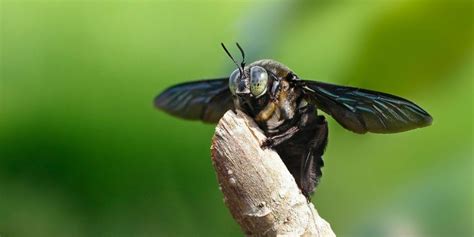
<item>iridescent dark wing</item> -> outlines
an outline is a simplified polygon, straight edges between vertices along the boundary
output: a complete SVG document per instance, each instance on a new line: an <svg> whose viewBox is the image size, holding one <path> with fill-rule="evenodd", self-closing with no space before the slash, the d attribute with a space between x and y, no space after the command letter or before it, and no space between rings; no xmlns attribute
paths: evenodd
<svg viewBox="0 0 474 237"><path fill-rule="evenodd" d="M201 120L210 123L216 123L224 114L227 111L234 108L231 92L228 88L228 78L219 78L221 79L204 80L184 83L173 86L167 89L156 97L154 103L156 107L174 116L186 119L195 120Z"/></svg>
<svg viewBox="0 0 474 237"><path fill-rule="evenodd" d="M363 89L336 85L313 81L304 81L305 85L302 89L311 96L312 101L317 107L330 115L345 128L354 132L359 133L373 132L374 133L394 133L427 126L432 123L432 117L425 111L414 103L402 98L389 94Z"/></svg>

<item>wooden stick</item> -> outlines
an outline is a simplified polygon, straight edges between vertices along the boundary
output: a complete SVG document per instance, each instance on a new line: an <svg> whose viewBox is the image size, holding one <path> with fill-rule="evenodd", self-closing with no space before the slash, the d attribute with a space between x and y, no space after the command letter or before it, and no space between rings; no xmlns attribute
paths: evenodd
<svg viewBox="0 0 474 237"><path fill-rule="evenodd" d="M220 121L216 129L211 148L212 160L220 187L224 195L224 201L236 221L247 236L307 236L330 237L335 236L329 224L321 218L312 203L308 203L297 186L292 176L276 152L270 149L263 150L260 146L266 137L252 119L240 111L236 114L232 111L228 111Z"/></svg>

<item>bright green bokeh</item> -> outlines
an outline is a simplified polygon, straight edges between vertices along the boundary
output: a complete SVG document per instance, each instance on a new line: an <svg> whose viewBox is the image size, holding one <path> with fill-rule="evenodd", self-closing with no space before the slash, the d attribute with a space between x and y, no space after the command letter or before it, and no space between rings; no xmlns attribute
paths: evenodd
<svg viewBox="0 0 474 237"><path fill-rule="evenodd" d="M340 236L472 236L473 214L473 117L473 5L471 1L299 1L267 1L261 2L221 1L3 1L0 6L0 236L242 236L224 205L209 157L209 148L214 126L176 119L154 109L151 101L158 92L175 83L196 79L228 75L234 67L218 44L225 42L236 52L231 45L238 40L245 49L250 61L262 58L273 58L286 64L301 77L389 92L415 101L433 115L434 123L431 127L393 135L357 135L347 131L330 119L330 140L326 153L323 179L313 199L320 213Z"/></svg>

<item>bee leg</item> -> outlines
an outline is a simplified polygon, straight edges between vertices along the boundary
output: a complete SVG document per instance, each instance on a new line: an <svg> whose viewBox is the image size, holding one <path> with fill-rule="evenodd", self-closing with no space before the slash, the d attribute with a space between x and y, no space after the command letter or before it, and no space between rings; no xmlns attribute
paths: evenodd
<svg viewBox="0 0 474 237"><path fill-rule="evenodd" d="M321 170L324 165L322 157L327 144L328 132L327 122L323 116L317 116L313 111L309 110L308 113L302 116L298 133L274 148L280 156L288 169L294 178L303 195L307 198L308 202L311 200L311 195L314 191L322 175L322 171Z"/></svg>
<svg viewBox="0 0 474 237"><path fill-rule="evenodd" d="M298 108L298 114L302 115L299 123L295 126L293 126L288 129L284 132L267 138L262 144L261 147L264 148L272 148L279 145L284 142L292 138L293 136L306 127L308 127L307 123L308 125L313 119L314 121L314 111L315 111L313 106L303 106L305 107Z"/></svg>
<svg viewBox="0 0 474 237"><path fill-rule="evenodd" d="M319 182L322 173L321 169L324 165L322 157L324 153L326 145L327 145L328 131L327 123L324 116L317 116L316 120L309 130L307 135L312 137L308 142L308 148L301 160L299 183L301 189L303 194L305 195L309 203L311 196Z"/></svg>
<svg viewBox="0 0 474 237"><path fill-rule="evenodd" d="M279 145L284 142L290 139L302 129L308 126L309 122L315 119L311 116L314 114L314 107L310 106L303 106L305 107L298 108L298 114L302 115L299 123L295 126L293 126L288 129L282 133L272 136L268 137L262 144L261 147L264 148L272 148Z"/></svg>
<svg viewBox="0 0 474 237"><path fill-rule="evenodd" d="M266 138L266 140L262 143L261 147L264 148L272 148L284 142L289 139L298 132L301 130L296 126L293 126L284 132L280 134Z"/></svg>

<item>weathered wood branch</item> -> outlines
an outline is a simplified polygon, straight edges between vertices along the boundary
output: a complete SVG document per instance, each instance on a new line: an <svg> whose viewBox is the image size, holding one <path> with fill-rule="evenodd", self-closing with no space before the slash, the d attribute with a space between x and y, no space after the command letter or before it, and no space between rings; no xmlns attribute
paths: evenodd
<svg viewBox="0 0 474 237"><path fill-rule="evenodd" d="M242 112L235 113L229 110L220 121L216 129L211 148L213 165L216 171L220 188L224 195L224 200L233 217L247 236L306 236L331 237L335 236L329 224L321 218L312 203L307 203L306 198L302 195L293 178L276 152L270 149L261 149L260 144L264 141L265 137L254 121Z"/></svg>

